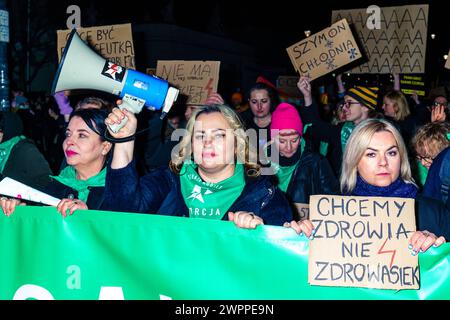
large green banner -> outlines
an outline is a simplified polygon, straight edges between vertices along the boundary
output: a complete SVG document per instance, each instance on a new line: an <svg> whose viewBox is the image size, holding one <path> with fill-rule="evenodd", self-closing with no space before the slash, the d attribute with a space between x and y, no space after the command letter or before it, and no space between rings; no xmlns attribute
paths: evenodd
<svg viewBox="0 0 450 320"><path fill-rule="evenodd" d="M10 218L0 214L0 299L170 299L179 300L278 299L450 299L450 245L446 244L438 248L433 248L419 255L421 290L391 290L312 286L308 284L308 241L293 231L282 227L260 226L254 230L240 229L230 222L151 215L93 211L80 211L64 219L53 207L18 207Z"/></svg>

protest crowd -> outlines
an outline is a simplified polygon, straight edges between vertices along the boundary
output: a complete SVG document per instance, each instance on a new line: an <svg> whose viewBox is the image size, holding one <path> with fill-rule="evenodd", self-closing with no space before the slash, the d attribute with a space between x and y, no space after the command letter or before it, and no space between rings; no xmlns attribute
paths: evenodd
<svg viewBox="0 0 450 320"><path fill-rule="evenodd" d="M297 69L300 73L295 82L296 96L289 95L262 74L251 87L228 96L214 89L200 101L178 99L162 121L161 110L134 113L122 107L125 101L102 92L81 94L68 90L57 92L53 95L36 95L17 89L12 90L10 110L0 113L0 172L3 178L8 177L59 199L57 210L64 217L77 214L78 210L98 210L173 216L194 219L212 219L232 222L239 228L254 229L261 225L271 225L294 229L297 234L313 241L322 230L309 216L310 197L320 195L362 197L390 197L414 199L416 231L408 235L410 255L424 254L431 246L437 247L450 240L450 108L447 92L431 87L427 96L403 93L399 73L393 73L391 78L374 78L363 83L353 80L342 71L336 74L327 72L318 81L311 69L320 66L307 61ZM43 204L2 195L0 204L4 214L13 219L17 206L35 206ZM127 123L117 131L110 130L112 125L122 123L125 117ZM347 41L340 45L347 51L351 46Z"/></svg>

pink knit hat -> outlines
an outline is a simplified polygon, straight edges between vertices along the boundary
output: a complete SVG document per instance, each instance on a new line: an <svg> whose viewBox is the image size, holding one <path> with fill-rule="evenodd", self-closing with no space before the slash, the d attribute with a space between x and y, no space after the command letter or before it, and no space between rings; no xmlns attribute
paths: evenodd
<svg viewBox="0 0 450 320"><path fill-rule="evenodd" d="M280 103L272 114L271 125L270 124L271 133L272 138L276 132L272 133L273 129L274 130L292 129L298 132L300 136L303 134L303 124L298 112L295 107L287 103Z"/></svg>

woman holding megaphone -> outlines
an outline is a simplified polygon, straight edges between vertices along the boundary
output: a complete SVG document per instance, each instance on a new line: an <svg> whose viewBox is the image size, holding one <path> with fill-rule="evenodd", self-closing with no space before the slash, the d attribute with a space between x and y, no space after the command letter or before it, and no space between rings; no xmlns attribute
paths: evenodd
<svg viewBox="0 0 450 320"><path fill-rule="evenodd" d="M281 225L286 221L292 220L292 214L288 203L279 189L272 184L269 176L262 176L256 157L250 154L248 142L244 133L242 122L232 109L224 105L213 105L198 107L188 122L183 138L178 146L173 150L169 168L156 169L142 177L138 177L133 158L134 140L115 144L112 160L107 172L103 210L144 213L233 221L238 227L253 228L261 224ZM135 134L137 121L134 115L126 110L115 108L105 121L108 126L120 123L123 118L128 117L127 124L116 133L109 131L114 138L129 138Z"/></svg>
<svg viewBox="0 0 450 320"><path fill-rule="evenodd" d="M63 148L66 159L68 165L61 172L58 176L51 176L52 180L42 191L54 197L62 199L57 205L57 209L64 217L68 214L71 215L75 210L84 209L91 209L98 210L102 206L105 181L107 161L112 144L104 140L104 134L106 129L105 120L108 114L107 110L91 109L78 109L72 113L65 134L66 137L63 143ZM15 206L23 203L15 199L9 199L2 197L0 203L4 213L9 216L13 213Z"/></svg>

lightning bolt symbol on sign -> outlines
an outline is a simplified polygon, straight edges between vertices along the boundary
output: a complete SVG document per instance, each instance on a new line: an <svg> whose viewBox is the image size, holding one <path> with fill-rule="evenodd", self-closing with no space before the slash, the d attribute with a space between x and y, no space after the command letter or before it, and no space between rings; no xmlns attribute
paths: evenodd
<svg viewBox="0 0 450 320"><path fill-rule="evenodd" d="M210 95L213 88L212 88L213 78L210 78L208 83L207 84L204 89L207 89L207 96L209 96Z"/></svg>
<svg viewBox="0 0 450 320"><path fill-rule="evenodd" d="M385 250L383 251L385 245L388 239L387 238L381 247L378 251L378 254L392 253L392 254L390 262L390 269L392 266L393 262L396 252L396 250Z"/></svg>

